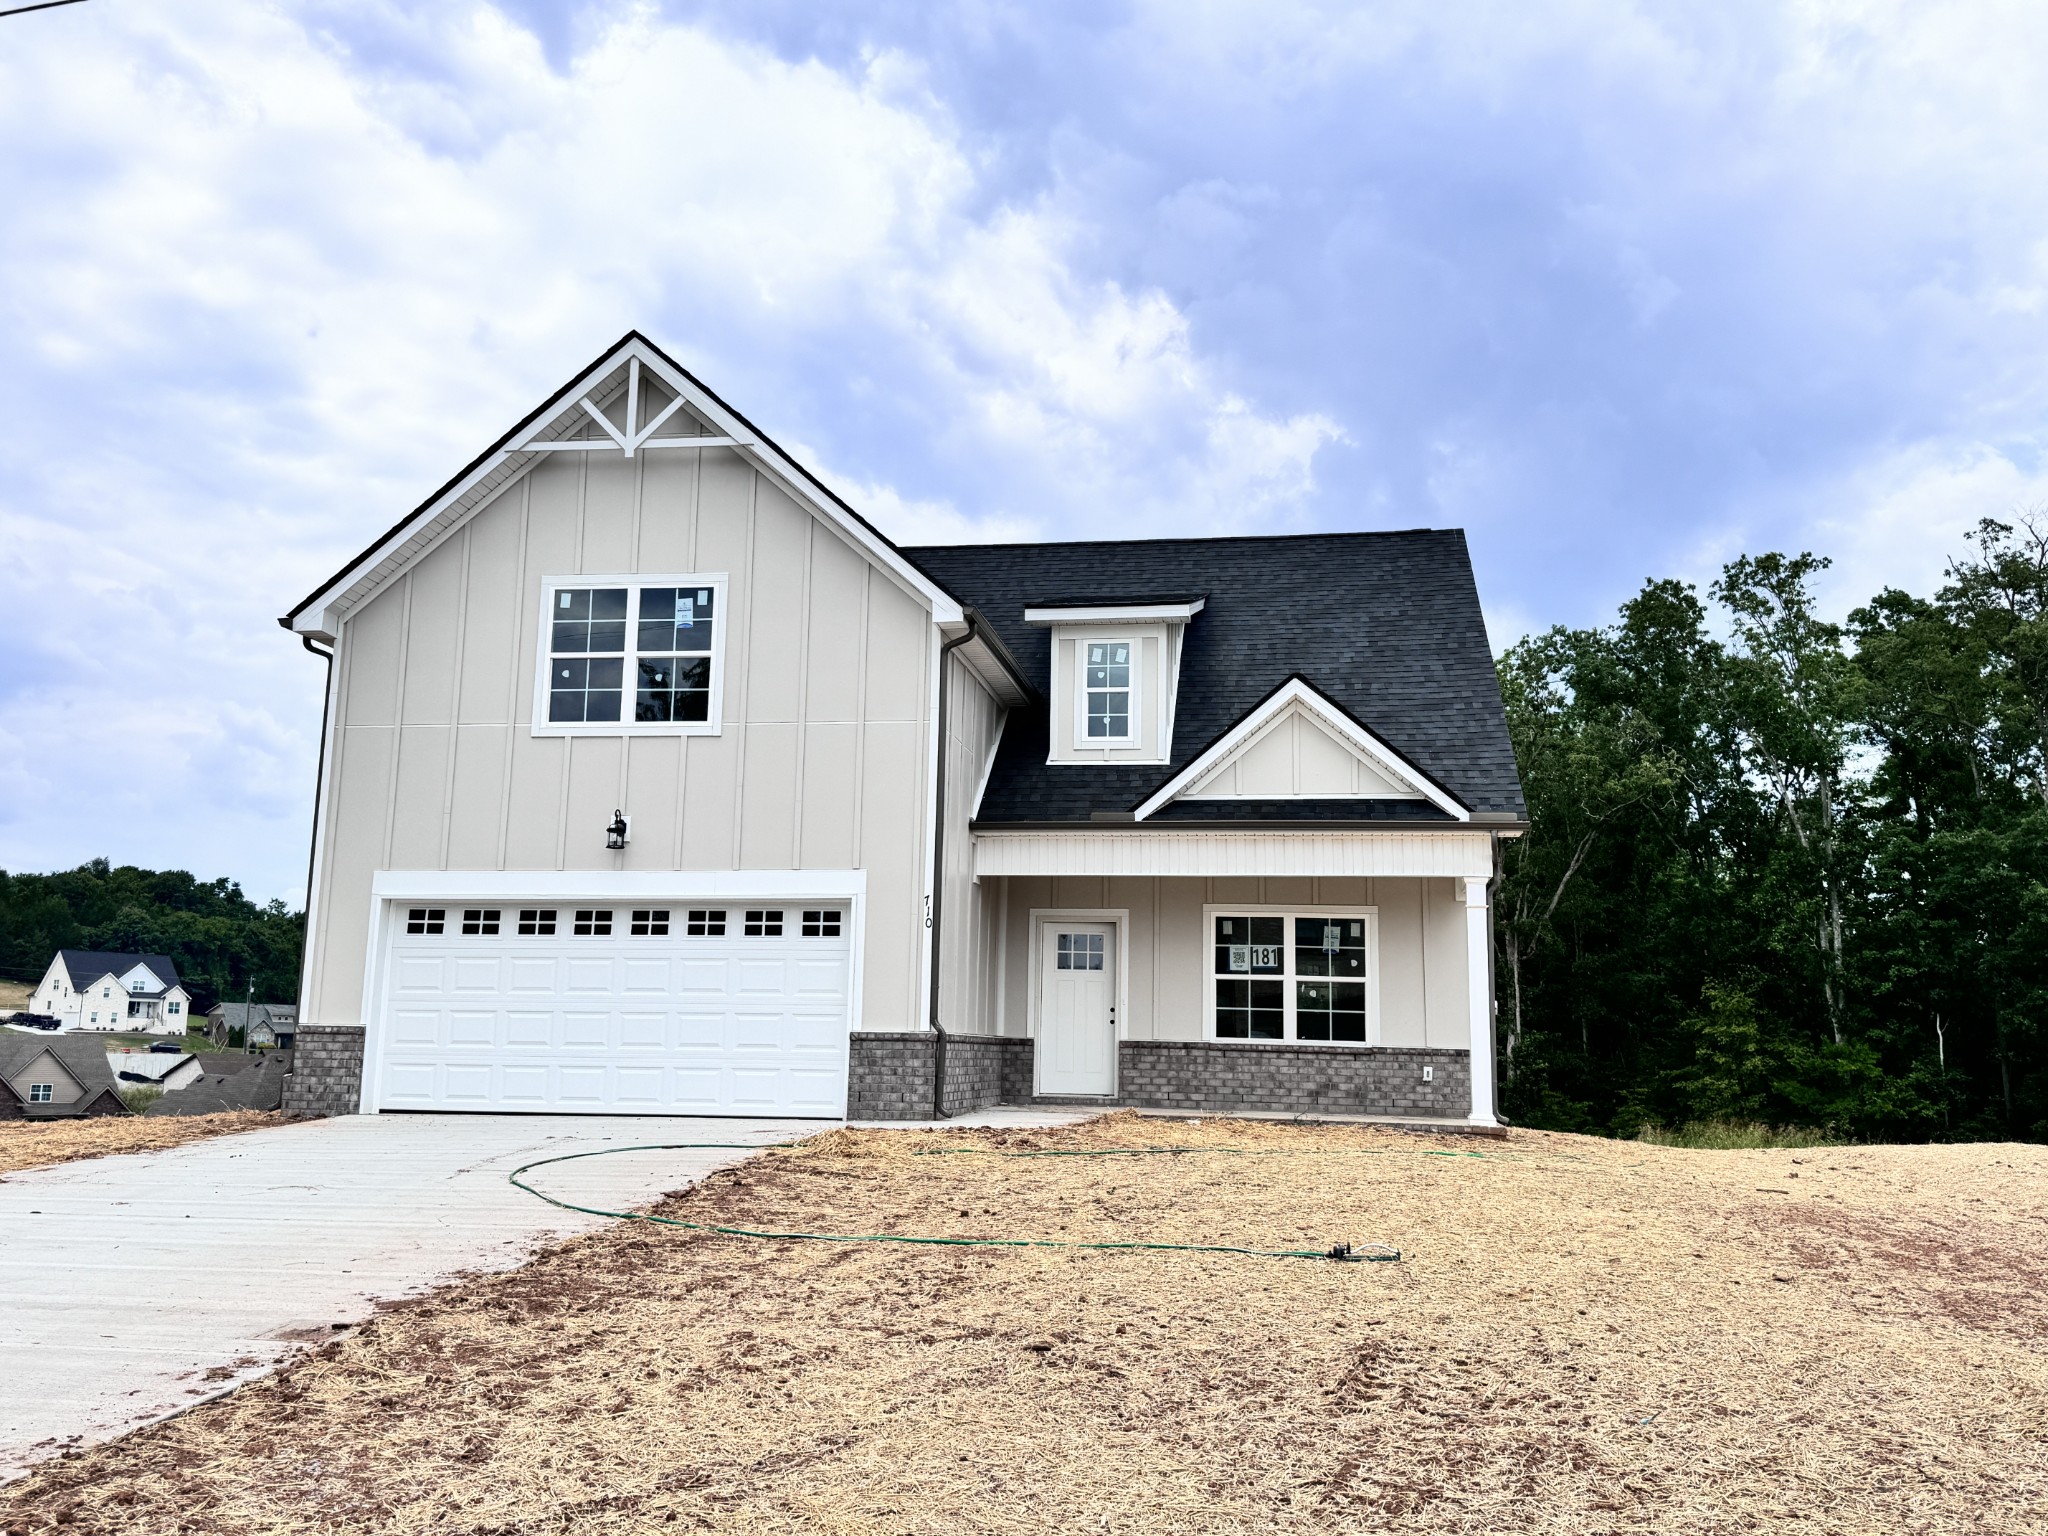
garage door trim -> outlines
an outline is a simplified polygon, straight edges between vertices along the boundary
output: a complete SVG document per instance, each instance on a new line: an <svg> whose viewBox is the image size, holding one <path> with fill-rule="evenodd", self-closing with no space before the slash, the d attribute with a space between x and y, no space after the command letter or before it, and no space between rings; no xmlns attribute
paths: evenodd
<svg viewBox="0 0 2048 1536"><path fill-rule="evenodd" d="M809 900L845 903L849 912L846 1024L847 1040L860 1029L865 916L866 872L862 870L803 870L797 871L657 872L380 872L373 880L362 996L366 1033L361 1112L378 1113L383 1089L388 1022L384 1016L393 924L404 921L399 910L402 903L425 901L450 904L467 901L503 904L525 898L562 902L603 901L615 904L770 901L794 905Z"/></svg>

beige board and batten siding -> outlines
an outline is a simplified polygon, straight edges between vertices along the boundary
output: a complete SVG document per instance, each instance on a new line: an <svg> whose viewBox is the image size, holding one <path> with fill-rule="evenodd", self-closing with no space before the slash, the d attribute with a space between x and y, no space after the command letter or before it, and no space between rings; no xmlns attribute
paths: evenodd
<svg viewBox="0 0 2048 1536"><path fill-rule="evenodd" d="M1178 798L1193 800L1244 798L1357 798L1418 800L1422 798L1411 786L1394 782L1340 740L1297 703L1280 714L1265 730Z"/></svg>
<svg viewBox="0 0 2048 1536"><path fill-rule="evenodd" d="M309 1023L360 1023L372 879L377 871L689 871L865 868L868 875L861 1020L866 1028L911 1029L919 1023L932 626L925 604L733 451L717 449L622 456L566 453L541 461L433 549L344 616L337 645L335 716L306 1016ZM531 734L542 581L585 574L725 575L723 728L718 735L540 736ZM631 813L633 838L623 853L607 851L602 833L616 807Z"/></svg>
<svg viewBox="0 0 2048 1536"><path fill-rule="evenodd" d="M1031 1031L1032 911L1118 911L1128 913L1128 1012L1121 1034L1130 1039L1201 1040L1205 1029L1205 994L1213 979L1204 907L1284 907L1302 911L1371 909L1377 912L1380 1045L1466 1049L1471 1040L1465 915L1460 882L1454 879L1269 877L1209 879L1021 876L981 881L1008 913L1003 932L1000 1033L1023 1036Z"/></svg>
<svg viewBox="0 0 2048 1536"><path fill-rule="evenodd" d="M53 1095L45 1102L53 1104L72 1104L84 1095L84 1088L64 1067L55 1055L46 1051L34 1058L27 1067L9 1079L10 1085L24 1103L30 1102L29 1090L32 1083L50 1083Z"/></svg>

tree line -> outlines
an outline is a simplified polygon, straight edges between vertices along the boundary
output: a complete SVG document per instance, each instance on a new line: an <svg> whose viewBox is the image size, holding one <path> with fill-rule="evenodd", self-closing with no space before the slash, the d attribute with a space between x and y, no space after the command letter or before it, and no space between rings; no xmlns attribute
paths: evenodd
<svg viewBox="0 0 2048 1536"><path fill-rule="evenodd" d="M58 948L161 954L175 962L197 1015L221 1000L242 1001L253 981L257 1001L296 1002L304 940L304 915L277 901L257 906L229 879L201 881L185 871L151 871L97 859L71 870L47 874L0 872L0 976L31 983L40 981Z"/></svg>
<svg viewBox="0 0 2048 1536"><path fill-rule="evenodd" d="M1773 553L1734 559L1705 593L1674 580L1650 580L1605 628L1552 630L1520 641L1501 660L1501 682L1532 821L1527 836L1505 844L1495 910L1502 1107L1521 1124L1619 1134L1721 1119L1822 1127L1861 1139L2048 1138L2048 522L1982 522L1932 598L1888 588L1837 625L1817 614L1812 586L1826 559Z"/></svg>

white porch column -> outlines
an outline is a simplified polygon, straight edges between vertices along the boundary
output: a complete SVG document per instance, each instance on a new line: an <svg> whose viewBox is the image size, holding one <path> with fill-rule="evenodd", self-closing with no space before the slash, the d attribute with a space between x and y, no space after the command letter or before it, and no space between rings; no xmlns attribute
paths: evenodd
<svg viewBox="0 0 2048 1536"><path fill-rule="evenodd" d="M1471 1101L1470 1123L1496 1126L1493 1060L1493 1004L1490 913L1488 905L1488 877L1465 877L1463 881L1467 919L1469 1030Z"/></svg>

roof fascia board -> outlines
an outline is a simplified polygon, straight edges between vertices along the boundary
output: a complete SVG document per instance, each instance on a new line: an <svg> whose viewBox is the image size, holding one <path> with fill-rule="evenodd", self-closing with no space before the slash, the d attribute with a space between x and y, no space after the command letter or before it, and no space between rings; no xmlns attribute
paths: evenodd
<svg viewBox="0 0 2048 1536"><path fill-rule="evenodd" d="M960 602L897 552L894 545L692 376L634 331L522 420L460 474L295 607L279 622L296 633L333 640L344 614L425 555L493 498L478 503L382 578L366 582L365 577L399 554L421 529L510 463L514 470L496 490L500 494L544 457L544 451L519 448L627 363L637 360L692 409L715 424L749 462L833 527L931 609L935 623L961 623Z"/></svg>
<svg viewBox="0 0 2048 1536"><path fill-rule="evenodd" d="M345 565L335 576L290 611L286 618L287 626L301 633L310 633L297 622L306 609L339 607L337 599L350 590L358 573L379 566L416 533L418 527L464 496L509 461L523 457L522 469L535 460L511 446L545 427L606 378L624 358L634 336L628 335L517 423L493 445L418 508L394 525L385 536ZM319 631L332 638L332 631Z"/></svg>
<svg viewBox="0 0 2048 1536"><path fill-rule="evenodd" d="M1410 782L1423 797L1461 823L1470 821L1471 812L1418 768L1299 676L1290 678L1136 808L1135 819L1142 822L1186 790L1192 788L1229 757L1250 742L1287 709L1299 704L1374 766L1395 779Z"/></svg>
<svg viewBox="0 0 2048 1536"><path fill-rule="evenodd" d="M1187 623L1205 607L1205 599L1196 599L1189 602L1135 605L1072 606L1036 606L1025 609L1024 622L1028 625L1074 625L1115 622L1148 623Z"/></svg>
<svg viewBox="0 0 2048 1536"><path fill-rule="evenodd" d="M843 531L861 549L931 608L934 622L946 624L963 622L962 605L948 592L901 555L892 542L856 514L775 444L681 367L636 333L626 345L666 386L685 398L691 409L707 418L742 445L738 450L803 505Z"/></svg>

